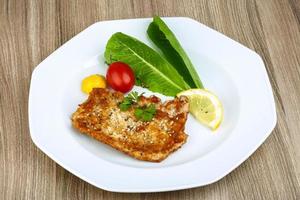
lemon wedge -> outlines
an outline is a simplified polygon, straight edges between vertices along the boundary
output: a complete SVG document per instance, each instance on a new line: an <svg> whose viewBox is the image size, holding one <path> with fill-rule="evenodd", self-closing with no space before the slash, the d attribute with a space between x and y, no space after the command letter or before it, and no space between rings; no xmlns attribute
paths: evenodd
<svg viewBox="0 0 300 200"><path fill-rule="evenodd" d="M92 90L94 88L106 88L106 82L104 76L96 74L95 74L87 77L82 80L81 88L84 93L89 94Z"/></svg>
<svg viewBox="0 0 300 200"><path fill-rule="evenodd" d="M218 97L209 91L204 89L191 89L184 91L177 94L177 96L184 96L188 97L189 101L189 110L192 115L199 121L203 124L209 127L213 130L217 129L221 123L223 119L223 107Z"/></svg>

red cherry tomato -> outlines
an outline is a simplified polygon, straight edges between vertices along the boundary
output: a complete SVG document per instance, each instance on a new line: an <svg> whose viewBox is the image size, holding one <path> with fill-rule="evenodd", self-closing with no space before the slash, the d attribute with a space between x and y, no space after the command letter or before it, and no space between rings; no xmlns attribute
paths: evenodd
<svg viewBox="0 0 300 200"><path fill-rule="evenodd" d="M135 79L133 70L126 64L121 62L115 62L111 64L110 65L107 72L106 77L107 82L110 86L112 88L117 91L119 91L125 93L131 90L133 87L135 83Z"/></svg>

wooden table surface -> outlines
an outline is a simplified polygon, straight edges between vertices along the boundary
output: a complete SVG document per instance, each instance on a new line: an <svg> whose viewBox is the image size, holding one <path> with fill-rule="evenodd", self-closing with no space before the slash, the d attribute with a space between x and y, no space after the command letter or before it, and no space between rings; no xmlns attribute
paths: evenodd
<svg viewBox="0 0 300 200"><path fill-rule="evenodd" d="M182 200L203 199L300 199L300 21L300 0L209 0L205 1L189 0L154 0L150 1L132 0L66 1L32 1L0 0L0 125L0 199L115 199L145 199L178 199ZM277 108L278 120L276 128L261 147L246 161L238 168L221 180L216 183L203 187L172 192L159 193L133 194L112 193L97 188L81 180L61 167L49 158L34 145L29 134L27 110L28 94L32 69L52 52L79 32L95 22L105 20L129 18L150 17L155 14L162 16L185 16L193 18L204 24L219 31L259 53L265 62L273 89Z"/></svg>

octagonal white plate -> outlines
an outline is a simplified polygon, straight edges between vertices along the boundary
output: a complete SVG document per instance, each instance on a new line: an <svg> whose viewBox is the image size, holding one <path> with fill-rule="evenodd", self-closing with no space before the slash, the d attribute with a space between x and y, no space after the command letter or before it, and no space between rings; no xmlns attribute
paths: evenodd
<svg viewBox="0 0 300 200"><path fill-rule="evenodd" d="M32 75L29 98L29 121L31 137L35 144L52 159L67 170L89 183L105 190L123 192L143 192L166 191L196 187L212 183L222 178L238 166L252 154L263 142L272 131L276 123L276 115L274 101L271 88L263 61L258 54L225 36L190 18L175 17L173 18L163 18L176 35L193 62L203 82L207 88L217 94L223 103L225 115L223 123L217 131L213 132L196 122L193 117L189 115L185 131L189 136L187 143L161 163L152 163L135 160L109 147L79 133L71 127L70 115L75 111L78 104L86 99L85 95L80 92L80 82L85 76L95 73L105 74L107 67L104 63L103 55L106 43L112 34L120 31L133 36L153 47L151 41L147 38L146 29L152 19L134 19L98 22L92 25L77 35L54 52L36 67ZM138 86L134 90L143 91Z"/></svg>

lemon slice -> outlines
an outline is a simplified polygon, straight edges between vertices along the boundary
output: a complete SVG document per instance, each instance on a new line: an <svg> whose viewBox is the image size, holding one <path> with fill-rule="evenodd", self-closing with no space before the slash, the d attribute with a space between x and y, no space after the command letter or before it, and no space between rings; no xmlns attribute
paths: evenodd
<svg viewBox="0 0 300 200"><path fill-rule="evenodd" d="M217 96L216 96L209 91L204 89L190 89L185 91L184 91L177 94L177 96L187 96L189 100L189 110L192 115L199 121L203 124L209 127L214 130L218 128L222 121L223 117L223 108L221 103Z"/></svg>

